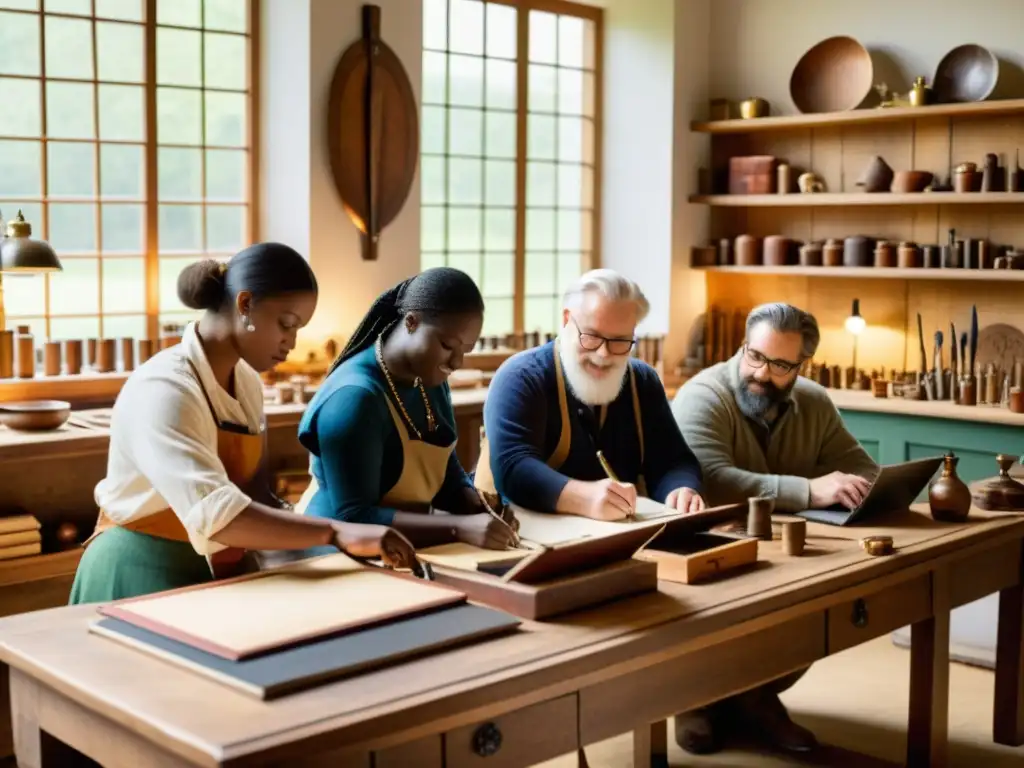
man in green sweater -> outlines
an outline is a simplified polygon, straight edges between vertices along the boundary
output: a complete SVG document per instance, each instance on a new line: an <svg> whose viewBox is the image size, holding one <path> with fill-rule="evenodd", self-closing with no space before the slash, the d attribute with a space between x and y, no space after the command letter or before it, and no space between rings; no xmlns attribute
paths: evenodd
<svg viewBox="0 0 1024 768"><path fill-rule="evenodd" d="M708 507L745 501L751 497L773 497L776 511L792 513L810 508L825 508L838 504L851 508L859 506L879 468L848 430L825 388L797 374L801 365L815 355L821 336L814 316L784 302L757 306L747 317L744 346L729 360L710 367L686 382L673 401L672 411L685 440L700 462L704 480L702 491ZM802 670L731 699L676 717L676 739L682 748L697 754L718 751L725 722L755 733L781 749L807 752L817 744L813 734L792 722L777 695L793 685L806 670Z"/></svg>

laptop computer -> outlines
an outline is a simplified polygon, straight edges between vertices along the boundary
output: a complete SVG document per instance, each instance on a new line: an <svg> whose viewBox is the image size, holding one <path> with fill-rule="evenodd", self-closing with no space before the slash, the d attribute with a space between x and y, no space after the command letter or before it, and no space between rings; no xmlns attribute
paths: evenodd
<svg viewBox="0 0 1024 768"><path fill-rule="evenodd" d="M852 510L838 504L825 509L809 509L795 514L808 520L839 526L850 525L876 514L908 509L943 463L943 457L935 457L882 466L861 504Z"/></svg>

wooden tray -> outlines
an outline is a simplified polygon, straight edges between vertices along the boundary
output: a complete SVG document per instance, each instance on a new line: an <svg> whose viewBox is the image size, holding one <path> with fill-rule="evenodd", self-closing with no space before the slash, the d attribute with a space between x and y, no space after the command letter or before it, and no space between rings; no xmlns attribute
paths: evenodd
<svg viewBox="0 0 1024 768"><path fill-rule="evenodd" d="M487 608L462 604L426 614L317 641L250 659L229 660L135 625L112 618L101 618L89 627L90 631L211 679L259 699L271 699L345 677L400 663L415 658L514 631L520 622L511 616Z"/></svg>
<svg viewBox="0 0 1024 768"><path fill-rule="evenodd" d="M356 630L464 602L467 595L448 587L384 569L363 566L340 552L236 578L119 601L98 608L100 613L149 630L226 659L239 660L329 635Z"/></svg>
<svg viewBox="0 0 1024 768"><path fill-rule="evenodd" d="M657 590L658 568L656 563L633 558L537 584L529 584L504 580L499 576L485 572L456 569L440 566L433 568L436 580L466 593L471 600L528 620L542 620L572 611L595 606L620 598Z"/></svg>

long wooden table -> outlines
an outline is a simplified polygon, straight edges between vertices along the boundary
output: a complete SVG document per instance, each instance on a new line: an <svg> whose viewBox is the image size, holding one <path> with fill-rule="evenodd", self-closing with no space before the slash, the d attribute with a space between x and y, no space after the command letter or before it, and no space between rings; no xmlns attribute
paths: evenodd
<svg viewBox="0 0 1024 768"><path fill-rule="evenodd" d="M638 766L664 750L665 717L751 687L908 624L913 626L907 765L941 767L946 763L949 610L993 592L1001 592L994 737L999 744L1024 745L1024 515L993 515L975 510L966 524L939 524L919 510L888 518L884 526L845 528L808 524L808 549L801 558L784 557L778 540L763 544L758 568L711 584L687 586L662 582L659 592L575 613L547 623L529 623L513 635L427 657L267 703L261 702L85 631L96 612L93 606L66 607L0 619L0 657L13 711L13 738L21 767L72 766L77 755L86 755L109 768L156 766L360 766L527 766L621 733L634 732ZM879 533L894 535L897 554L871 558L859 548L859 537Z"/></svg>

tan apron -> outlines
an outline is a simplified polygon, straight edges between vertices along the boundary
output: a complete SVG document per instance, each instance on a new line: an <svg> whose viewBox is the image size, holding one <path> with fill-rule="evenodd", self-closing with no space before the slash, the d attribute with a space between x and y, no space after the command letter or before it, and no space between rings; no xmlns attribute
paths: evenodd
<svg viewBox="0 0 1024 768"><path fill-rule="evenodd" d="M568 456L571 444L571 429L563 368L560 358L558 340L553 345L559 410L561 421L561 429L558 443L546 462L549 467L557 471L561 469ZM490 464L489 447L486 435L482 434L480 454L475 474L475 486L483 491L497 493ZM640 464L643 468L645 445L639 397L632 365L628 367L634 418L640 446ZM646 497L648 492L642 470L635 483L638 496ZM602 405L599 409L599 428L603 428L608 409Z"/></svg>
<svg viewBox="0 0 1024 768"><path fill-rule="evenodd" d="M432 503L444 482L450 457L456 446L457 439L447 446L437 446L412 437L407 426L400 417L389 397L384 396L401 442L403 461L402 471L396 483L386 492L378 505L408 512ZM295 508L296 513L303 514L319 487L315 477L311 474L310 483ZM359 446L352 446L352 450L358 450Z"/></svg>
<svg viewBox="0 0 1024 768"><path fill-rule="evenodd" d="M189 361L209 406L211 414L217 425L217 454L225 468L229 480L241 489L248 487L258 474L264 458L266 437L264 433L252 434L246 426L219 420L210 398L194 365ZM100 508L95 530L85 543L85 547L102 532L117 526L159 538L182 542L189 542L188 534L177 515L169 508L126 523L116 523ZM245 549L230 547L208 557L214 577L221 578L237 574Z"/></svg>

